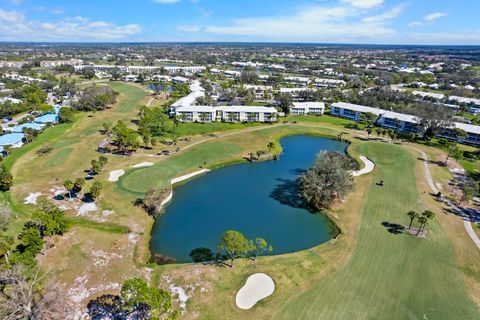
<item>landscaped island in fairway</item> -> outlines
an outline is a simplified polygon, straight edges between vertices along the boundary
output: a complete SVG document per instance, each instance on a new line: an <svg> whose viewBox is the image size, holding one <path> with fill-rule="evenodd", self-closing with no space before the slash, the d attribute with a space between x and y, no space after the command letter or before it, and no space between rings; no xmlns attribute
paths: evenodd
<svg viewBox="0 0 480 320"><path fill-rule="evenodd" d="M274 248L272 254L288 253L306 249L327 241L337 234L337 228L331 224L323 214L313 214L304 208L296 190L297 186L295 179L301 171L311 167L317 153L324 150L329 151L345 152L347 144L334 140L309 136L292 136L280 140L284 151L278 161L269 161L257 163L247 163L225 167L212 171L174 189L174 196L172 201L158 217L152 231L151 252L175 258L176 262L191 262L189 255L192 250L201 247L206 247L215 252L221 235L228 229L239 230L249 238L264 237ZM148 175L148 167L143 174Z"/></svg>

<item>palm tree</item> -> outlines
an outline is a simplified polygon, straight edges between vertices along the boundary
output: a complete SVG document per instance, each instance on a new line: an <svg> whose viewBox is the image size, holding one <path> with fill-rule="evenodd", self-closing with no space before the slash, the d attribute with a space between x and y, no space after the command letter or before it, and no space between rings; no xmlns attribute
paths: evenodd
<svg viewBox="0 0 480 320"><path fill-rule="evenodd" d="M417 218L419 223L420 223L420 226L417 231L416 235L418 236L420 232L420 230L421 232L428 221L428 218L426 216L422 215Z"/></svg>
<svg viewBox="0 0 480 320"><path fill-rule="evenodd" d="M270 153L273 149L274 149L275 145L276 144L272 141L268 143L267 146L267 147Z"/></svg>
<svg viewBox="0 0 480 320"><path fill-rule="evenodd" d="M422 216L424 216L429 220L433 220L435 217L435 213L433 213L433 212L429 210L425 210L422 214Z"/></svg>
<svg viewBox="0 0 480 320"><path fill-rule="evenodd" d="M407 217L408 215L410 219L410 223L408 229L411 229L411 227L413 223L413 221L417 218L418 218L419 214L414 211L410 211L407 213Z"/></svg>

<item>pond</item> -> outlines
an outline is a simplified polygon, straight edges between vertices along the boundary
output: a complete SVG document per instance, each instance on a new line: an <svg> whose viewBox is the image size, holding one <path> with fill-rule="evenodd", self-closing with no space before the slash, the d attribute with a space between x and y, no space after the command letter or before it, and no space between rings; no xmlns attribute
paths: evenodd
<svg viewBox="0 0 480 320"><path fill-rule="evenodd" d="M312 213L300 206L295 190L295 178L305 169L309 168L313 163L317 153L323 150L345 152L348 144L334 140L310 136L292 136L281 139L283 153L279 160L228 166L209 172L174 188L173 200L167 205L164 211L156 220L152 230L150 246L152 253L174 258L177 263L191 262L189 255L193 249L201 247L210 248L214 253L224 231L232 229L242 232L247 238L264 237L273 247L273 254L289 253L310 248L327 241L339 234L337 229L324 214Z"/></svg>
<svg viewBox="0 0 480 320"><path fill-rule="evenodd" d="M171 93L173 91L173 87L171 85L163 83L151 83L149 86L151 90L162 92L167 92Z"/></svg>

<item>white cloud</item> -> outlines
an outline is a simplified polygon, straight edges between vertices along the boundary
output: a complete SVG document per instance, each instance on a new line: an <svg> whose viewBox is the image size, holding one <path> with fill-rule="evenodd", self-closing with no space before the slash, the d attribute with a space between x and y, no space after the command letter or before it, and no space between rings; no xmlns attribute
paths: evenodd
<svg viewBox="0 0 480 320"><path fill-rule="evenodd" d="M448 13L440 12L435 12L425 16L422 20L423 21L415 21L408 24L409 27L419 27L431 24L440 18L447 16L448 16Z"/></svg>
<svg viewBox="0 0 480 320"><path fill-rule="evenodd" d="M22 2L22 0L10 0L11 3L15 5L20 5Z"/></svg>
<svg viewBox="0 0 480 320"><path fill-rule="evenodd" d="M154 0L152 1L158 3L163 4L173 4L178 2L181 0Z"/></svg>
<svg viewBox="0 0 480 320"><path fill-rule="evenodd" d="M0 9L0 40L37 41L46 41L50 40L57 41L112 41L124 39L130 36L140 33L142 29L141 25L136 24L116 25L118 24L102 21L92 21L87 18L79 16L75 17L67 17L57 21L44 22L33 20L29 20L21 14L15 11L6 11Z"/></svg>
<svg viewBox="0 0 480 320"><path fill-rule="evenodd" d="M178 26L178 28L179 31L188 32L198 32L200 31L200 27L195 25L182 25Z"/></svg>
<svg viewBox="0 0 480 320"><path fill-rule="evenodd" d="M405 6L399 5L381 14L364 18L362 21L367 22L380 22L393 19L394 18L401 14Z"/></svg>
<svg viewBox="0 0 480 320"><path fill-rule="evenodd" d="M0 21L2 21L10 23L15 23L24 19L24 17L21 13L14 11L7 11L0 9Z"/></svg>
<svg viewBox="0 0 480 320"><path fill-rule="evenodd" d="M444 17L448 15L447 13L441 12L434 12L436 13L432 13L424 17L424 20L430 22L432 22L442 17Z"/></svg>
<svg viewBox="0 0 480 320"><path fill-rule="evenodd" d="M384 3L384 0L341 0L341 2L350 4L351 6L364 9L368 9L380 6L381 5Z"/></svg>
<svg viewBox="0 0 480 320"><path fill-rule="evenodd" d="M228 25L210 25L203 30L208 33L224 35L249 36L258 38L263 40L327 42L362 41L377 41L384 37L392 35L395 31L386 27L383 22L384 19L370 19L366 21L361 21L360 16L365 13L351 7L339 5L341 6L330 7L316 6L304 8L289 16L269 17L256 17L237 19Z"/></svg>
<svg viewBox="0 0 480 320"><path fill-rule="evenodd" d="M65 10L63 8L59 7L56 7L52 9L51 12L52 13L57 15L61 15L65 13Z"/></svg>

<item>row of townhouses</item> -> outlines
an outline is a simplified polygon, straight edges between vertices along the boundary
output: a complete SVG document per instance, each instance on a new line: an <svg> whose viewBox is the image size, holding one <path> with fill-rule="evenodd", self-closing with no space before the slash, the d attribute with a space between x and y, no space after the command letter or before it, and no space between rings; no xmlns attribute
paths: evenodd
<svg viewBox="0 0 480 320"><path fill-rule="evenodd" d="M107 71L118 70L121 72L136 74L143 73L153 73L160 72L163 70L171 74L178 73L195 74L201 72L207 68L203 66L128 66L106 65L77 65L73 67L77 73L86 69L91 69L95 71Z"/></svg>
<svg viewBox="0 0 480 320"><path fill-rule="evenodd" d="M423 129L418 120L415 116L403 114L386 110L342 102L333 103L330 108L330 114L336 116L356 121L362 120L364 115L369 113L376 115L376 124L383 127L396 130L405 133L422 133ZM439 136L444 138L456 140L461 143L469 144L477 146L480 145L480 126L473 125L457 122L453 122L452 125L443 129ZM458 138L455 133L456 129L460 129L464 131L468 134L467 138Z"/></svg>
<svg viewBox="0 0 480 320"><path fill-rule="evenodd" d="M190 105L188 106L182 106L172 109L172 115L176 116L181 122L212 122L216 121L233 122L273 122L277 121L278 113L277 109L273 107L255 106L221 106L217 107L209 106L200 106Z"/></svg>

